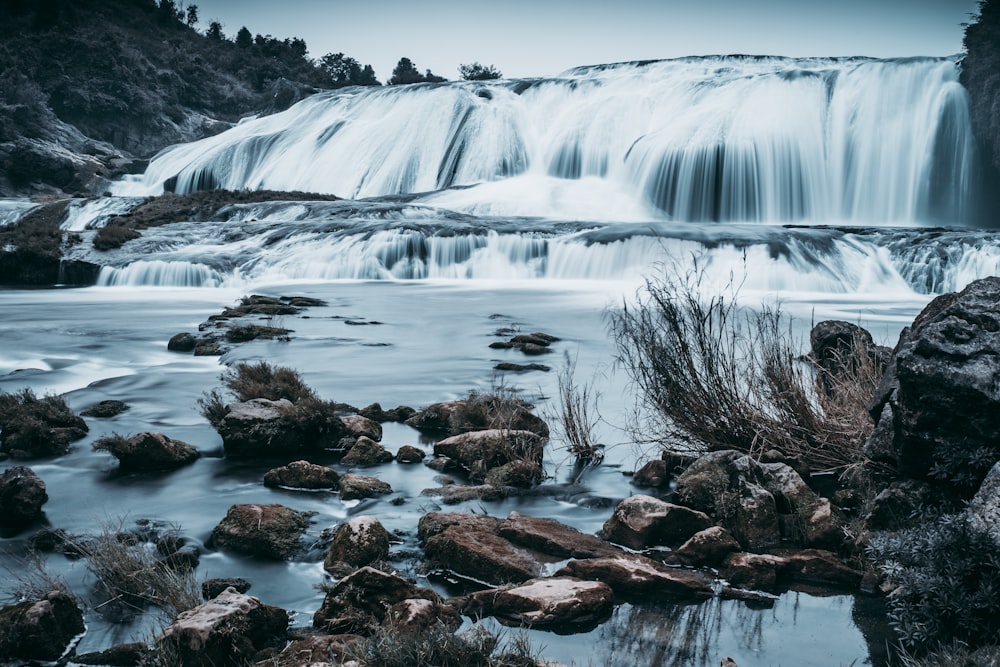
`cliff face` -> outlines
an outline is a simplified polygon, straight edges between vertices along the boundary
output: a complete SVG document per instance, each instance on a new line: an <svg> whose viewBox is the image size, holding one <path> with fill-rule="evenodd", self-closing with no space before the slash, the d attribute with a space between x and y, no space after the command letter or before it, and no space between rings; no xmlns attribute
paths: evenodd
<svg viewBox="0 0 1000 667"><path fill-rule="evenodd" d="M101 179L126 171L133 158L147 158L169 144L196 139L221 131L243 116L280 110L329 83L329 77L306 57L306 44L300 40L277 40L268 36L239 44L220 34L201 34L183 19L173 0L0 0L0 25L5 26L0 37L0 195L92 190Z"/></svg>
<svg viewBox="0 0 1000 667"><path fill-rule="evenodd" d="M961 64L961 83L969 90L973 125L976 135L985 151L987 158L994 170L1000 170L1000 1L981 0L979 17L966 27L964 39L966 54Z"/></svg>

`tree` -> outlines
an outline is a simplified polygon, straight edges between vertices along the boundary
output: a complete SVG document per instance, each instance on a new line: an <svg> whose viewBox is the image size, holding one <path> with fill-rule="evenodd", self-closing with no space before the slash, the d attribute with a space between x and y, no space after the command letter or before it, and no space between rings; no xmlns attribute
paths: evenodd
<svg viewBox="0 0 1000 667"><path fill-rule="evenodd" d="M475 81L484 80L491 80L503 78L502 72L497 69L492 65L485 66L476 61L470 64L461 64L458 69L462 80L471 80Z"/></svg>
<svg viewBox="0 0 1000 667"><path fill-rule="evenodd" d="M417 69L412 61L406 57L401 57L393 71L392 76L388 81L389 85L398 85L424 82L424 78Z"/></svg>
<svg viewBox="0 0 1000 667"><path fill-rule="evenodd" d="M358 81L358 85L367 86L379 86L382 84L376 78L374 70L370 64L366 64L362 70Z"/></svg>
<svg viewBox="0 0 1000 667"><path fill-rule="evenodd" d="M198 6L193 4L186 7L186 23L189 28L193 28L197 23L199 19Z"/></svg>
<svg viewBox="0 0 1000 667"><path fill-rule="evenodd" d="M425 74L423 80L427 82L444 82L448 80L444 77L438 76L432 73L431 69L427 69Z"/></svg>
<svg viewBox="0 0 1000 667"><path fill-rule="evenodd" d="M209 38L222 41L226 37L222 31L222 24L218 21L212 21L206 34Z"/></svg>
<svg viewBox="0 0 1000 667"><path fill-rule="evenodd" d="M242 48L247 48L253 45L253 37L249 30L245 26L241 27L236 36L235 41L236 45Z"/></svg>
<svg viewBox="0 0 1000 667"><path fill-rule="evenodd" d="M360 65L356 59L346 56L343 52L337 53L329 53L322 57L319 62L320 66L330 77L333 87L341 87L356 84L361 75L361 70Z"/></svg>

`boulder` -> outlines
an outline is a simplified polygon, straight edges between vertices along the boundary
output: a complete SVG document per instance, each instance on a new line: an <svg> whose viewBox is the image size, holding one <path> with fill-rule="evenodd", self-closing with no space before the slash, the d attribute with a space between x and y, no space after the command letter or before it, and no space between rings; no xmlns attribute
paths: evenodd
<svg viewBox="0 0 1000 667"><path fill-rule="evenodd" d="M111 418L128 410L129 406L121 400L103 400L98 403L91 406L81 412L82 416L97 418Z"/></svg>
<svg viewBox="0 0 1000 667"><path fill-rule="evenodd" d="M436 433L449 433L450 427L451 415L462 405L464 401L448 401L433 404L417 412L406 419L404 423L421 431Z"/></svg>
<svg viewBox="0 0 1000 667"><path fill-rule="evenodd" d="M447 505L452 505L470 501L477 501L494 502L502 500L507 497L507 491L504 487L500 487L489 484L477 485L464 485L450 483L440 487L425 489L421 491L421 495L440 498L441 502Z"/></svg>
<svg viewBox="0 0 1000 667"><path fill-rule="evenodd" d="M666 546L675 547L681 545L696 533L713 525L711 518L705 513L685 507L666 502L646 495L635 495L627 498L620 502L598 535L608 541L638 550L654 546Z"/></svg>
<svg viewBox="0 0 1000 667"><path fill-rule="evenodd" d="M266 487L282 487L296 489L319 490L338 490L340 474L331 468L322 465L314 464L304 460L298 460L284 466L270 470L264 475L263 482Z"/></svg>
<svg viewBox="0 0 1000 667"><path fill-rule="evenodd" d="M406 406L401 406L385 411L379 403L374 403L358 411L358 414L369 419L379 423L390 422L404 422L416 414L416 412L413 408Z"/></svg>
<svg viewBox="0 0 1000 667"><path fill-rule="evenodd" d="M810 357L820 370L819 379L821 388L829 395L833 395L838 384L844 379L855 375L867 365L872 365L880 371L884 369L891 353L890 349L875 345L870 332L855 324L838 320L828 320L817 323L810 332Z"/></svg>
<svg viewBox="0 0 1000 667"><path fill-rule="evenodd" d="M558 562L559 558L542 556L536 552L513 544L495 533L479 529L474 524L450 526L442 532L424 540L424 551L427 558L432 563L467 577L494 584L525 581L541 575L545 563Z"/></svg>
<svg viewBox="0 0 1000 667"><path fill-rule="evenodd" d="M511 512L506 519L496 525L495 531L502 537L513 543L547 554L563 558L592 558L619 553L619 550L593 535L586 534L552 519L528 516L517 512Z"/></svg>
<svg viewBox="0 0 1000 667"><path fill-rule="evenodd" d="M174 469L191 463L200 457L200 452L192 446L182 441L173 439L161 433L155 432L143 432L127 438L116 436L105 437L98 440L93 445L95 450L106 451L118 459L120 469L130 471L146 471Z"/></svg>
<svg viewBox="0 0 1000 667"><path fill-rule="evenodd" d="M655 459L648 462L632 475L632 484L639 487L661 488L668 485L671 479L667 462L661 459Z"/></svg>
<svg viewBox="0 0 1000 667"><path fill-rule="evenodd" d="M258 599L238 592L230 588L208 602L178 615L177 619L166 628L156 641L158 649L175 656L179 664L192 667L237 667L247 664L258 650L283 642L288 624L288 615L284 610L263 603Z"/></svg>
<svg viewBox="0 0 1000 667"><path fill-rule="evenodd" d="M895 480L876 495L865 518L865 524L870 530L885 531L897 531L915 526L919 523L918 510L938 503L937 495L934 490L928 483L911 479Z"/></svg>
<svg viewBox="0 0 1000 667"><path fill-rule="evenodd" d="M365 638L355 634L338 634L334 635L318 634L298 639L290 643L269 661L257 664L263 667L331 667L335 665L351 665L350 659L358 653L358 646Z"/></svg>
<svg viewBox="0 0 1000 667"><path fill-rule="evenodd" d="M213 529L212 538L215 544L244 554L278 560L288 560L300 550L300 539L309 524L308 514L294 510L279 504L237 504L230 507L225 518Z"/></svg>
<svg viewBox="0 0 1000 667"><path fill-rule="evenodd" d="M731 586L755 590L776 590L779 572L787 562L783 558L768 554L758 554L743 552L736 552L727 557L720 570L720 574Z"/></svg>
<svg viewBox="0 0 1000 667"><path fill-rule="evenodd" d="M138 667L151 663L152 651L144 642L136 642L114 646L106 650L77 655L72 658L73 663L83 665L93 665L103 667Z"/></svg>
<svg viewBox="0 0 1000 667"><path fill-rule="evenodd" d="M430 538L440 534L453 527L465 530L478 532L497 533L501 524L501 520L491 516L482 514L472 514L461 512L447 513L431 512L421 517L418 522L418 538L422 543Z"/></svg>
<svg viewBox="0 0 1000 667"><path fill-rule="evenodd" d="M520 430L492 429L464 433L446 438L437 442L434 447L434 456L445 456L457 462L467 470L484 478L487 471L513 461L523 460L541 465L544 438L530 431Z"/></svg>
<svg viewBox="0 0 1000 667"><path fill-rule="evenodd" d="M502 395L473 393L466 399L433 404L409 418L405 423L424 432L453 435L474 431L497 429L511 431L526 430L534 433L544 439L549 435L548 425L539 417L531 412L531 405L518 399Z"/></svg>
<svg viewBox="0 0 1000 667"><path fill-rule="evenodd" d="M342 422L331 410L313 409L292 403L286 399L273 400L258 398L226 406L226 413L218 426L226 455L232 457L282 457L312 451L335 448L346 432Z"/></svg>
<svg viewBox="0 0 1000 667"><path fill-rule="evenodd" d="M403 445L398 450L395 458L398 463L419 463L426 457L426 453L421 449L417 447L409 445Z"/></svg>
<svg viewBox="0 0 1000 667"><path fill-rule="evenodd" d="M462 617L453 606L421 598L403 600L389 607L383 620L383 624L404 635L416 636L436 628L442 627L452 632L462 625Z"/></svg>
<svg viewBox="0 0 1000 667"><path fill-rule="evenodd" d="M389 609L394 605L405 600L422 599L441 604L441 598L432 590L420 587L398 575L365 566L338 581L327 593L321 607L313 615L313 626L329 633L345 633L370 634L385 619Z"/></svg>
<svg viewBox="0 0 1000 667"><path fill-rule="evenodd" d="M522 460L516 460L488 470L485 477L485 482L490 485L500 487L530 488L540 483L545 477L543 469L538 463Z"/></svg>
<svg viewBox="0 0 1000 667"><path fill-rule="evenodd" d="M705 599L712 596L712 578L699 571L667 566L651 559L637 554L620 553L615 555L582 560L573 560L556 572L556 576L569 576L604 582L612 588L618 597L631 601L657 601L667 598L675 600Z"/></svg>
<svg viewBox="0 0 1000 667"><path fill-rule="evenodd" d="M341 476L339 482L341 500L349 500L369 498L379 495L384 495L392 493L392 488L388 483L373 477L348 473Z"/></svg>
<svg viewBox="0 0 1000 667"><path fill-rule="evenodd" d="M1000 545L1000 462L997 462L991 469L967 508L967 514L973 527L986 532Z"/></svg>
<svg viewBox="0 0 1000 667"><path fill-rule="evenodd" d="M349 466L357 466L368 467L390 462L394 459L393 455L379 443L369 437L362 435L341 459L341 464Z"/></svg>
<svg viewBox="0 0 1000 667"><path fill-rule="evenodd" d="M43 597L0 608L0 662L10 664L23 660L55 661L64 655L75 640L79 638L85 630L83 614L76 602L69 594L61 591L52 591Z"/></svg>
<svg viewBox="0 0 1000 667"><path fill-rule="evenodd" d="M340 417L348 434L349 435L357 438L366 437L377 442L382 440L382 428L378 421L377 421L358 414Z"/></svg>
<svg viewBox="0 0 1000 667"><path fill-rule="evenodd" d="M614 606L614 593L608 585L598 581L587 581L568 576L558 576L550 578L533 579L522 584L498 590L490 590L472 594L463 603L464 614L472 616L492 615L502 621L513 625L566 631L571 629L580 630L594 627L608 618Z"/></svg>
<svg viewBox="0 0 1000 667"><path fill-rule="evenodd" d="M779 554L757 554L742 552L732 554L725 560L719 574L735 587L763 590L776 590L802 584L844 590L856 590L860 586L863 574L845 564L831 552L815 549L784 551Z"/></svg>
<svg viewBox="0 0 1000 667"><path fill-rule="evenodd" d="M718 567L729 554L740 551L740 544L730 532L721 526L712 526L697 533L675 550L674 555L680 563L691 566L704 567Z"/></svg>
<svg viewBox="0 0 1000 667"><path fill-rule="evenodd" d="M250 582L241 578L216 578L203 581L201 585L202 597L207 601L216 597L228 588L232 588L240 593L245 593L252 587Z"/></svg>
<svg viewBox="0 0 1000 667"><path fill-rule="evenodd" d="M16 466L7 469L0 476L0 528L11 530L18 530L41 518L42 514L42 506L48 499L45 483L28 467Z"/></svg>
<svg viewBox="0 0 1000 667"><path fill-rule="evenodd" d="M325 557L324 568L336 576L380 560L387 560L390 543L390 534L374 516L358 516L339 527Z"/></svg>
<svg viewBox="0 0 1000 667"><path fill-rule="evenodd" d="M992 466L1000 457L1000 386L995 379L1000 376L1000 276L973 281L963 291L937 297L917 316L911 327L903 331L871 407L872 417L878 424L887 405L892 407L893 442L899 470L903 475L940 484L967 499L974 494Z"/></svg>
<svg viewBox="0 0 1000 667"><path fill-rule="evenodd" d="M167 348L170 351L185 352L193 352L198 344L199 340L195 335L185 332L173 335L168 341Z"/></svg>
<svg viewBox="0 0 1000 667"><path fill-rule="evenodd" d="M0 393L0 454L6 454L15 459L25 459L66 454L70 443L86 436L89 427L82 418L73 413L62 398L55 396L36 397L29 389L13 394Z"/></svg>

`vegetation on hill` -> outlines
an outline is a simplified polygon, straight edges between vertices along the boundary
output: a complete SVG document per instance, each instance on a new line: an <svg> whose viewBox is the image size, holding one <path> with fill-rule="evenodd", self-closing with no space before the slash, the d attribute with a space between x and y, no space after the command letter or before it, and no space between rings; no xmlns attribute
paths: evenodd
<svg viewBox="0 0 1000 667"><path fill-rule="evenodd" d="M1000 170L1000 2L980 0L978 17L965 28L964 41L965 55L961 63L961 83L969 90L973 126L980 143L984 147L987 159L996 170Z"/></svg>

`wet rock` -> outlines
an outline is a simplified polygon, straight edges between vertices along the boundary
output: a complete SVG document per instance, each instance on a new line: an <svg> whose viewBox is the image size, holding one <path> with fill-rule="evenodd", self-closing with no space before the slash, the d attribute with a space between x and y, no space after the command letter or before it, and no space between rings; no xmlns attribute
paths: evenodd
<svg viewBox="0 0 1000 667"><path fill-rule="evenodd" d="M571 576L559 576L550 578L534 579L519 585L499 590L485 591L471 595L463 604L464 613L474 616L491 615L512 625L565 630L591 628L608 618L614 605L614 593L608 585L598 581L585 581Z"/></svg>
<svg viewBox="0 0 1000 667"><path fill-rule="evenodd" d="M288 624L288 615L284 610L262 603L259 599L239 593L234 589L228 589L215 598L193 609L183 612L163 632L156 642L159 650L175 656L180 664L192 667L236 667L246 664L257 651L283 641Z"/></svg>
<svg viewBox="0 0 1000 667"><path fill-rule="evenodd" d="M146 471L174 469L192 463L200 457L200 452L192 446L182 441L173 439L161 433L155 432L143 432L127 438L116 436L105 437L96 441L93 446L95 450L108 452L118 459L120 469L132 471Z"/></svg>
<svg viewBox="0 0 1000 667"><path fill-rule="evenodd" d="M893 443L900 472L905 476L939 483L967 498L973 495L991 467L1000 457L1000 443L996 436L1000 429L1000 385L995 381L1000 374L1000 276L973 281L962 292L943 295L933 300L902 333L871 407L872 418L879 423L885 406L892 406Z"/></svg>
<svg viewBox="0 0 1000 667"><path fill-rule="evenodd" d="M729 554L740 550L740 544L729 531L720 526L712 526L695 534L675 551L674 555L680 563L691 566L706 567L718 567Z"/></svg>
<svg viewBox="0 0 1000 667"><path fill-rule="evenodd" d="M417 412L405 420L405 424L422 431L437 433L446 433L450 431L451 416L462 405L464 401L448 401L433 404Z"/></svg>
<svg viewBox="0 0 1000 667"><path fill-rule="evenodd" d="M425 599L420 598L403 600L388 608L383 624L404 635L416 636L435 628L442 627L453 633L462 623L462 618L456 609L448 604L444 604Z"/></svg>
<svg viewBox="0 0 1000 667"><path fill-rule="evenodd" d="M286 399L272 400L259 398L226 406L226 413L218 427L227 457L282 457L308 451L318 451L334 447L346 433L342 421L323 403L305 401L295 405Z"/></svg>
<svg viewBox="0 0 1000 667"><path fill-rule="evenodd" d="M418 538L422 543L430 538L440 534L453 527L468 531L492 533L497 533L501 524L501 520L488 515L456 512L451 513L431 512L421 517L418 522Z"/></svg>
<svg viewBox="0 0 1000 667"><path fill-rule="evenodd" d="M516 431L526 430L545 438L549 435L548 425L539 417L531 412L531 405L524 401L504 395L472 393L467 399L439 403L431 405L406 420L406 424L423 431L438 434L445 433L452 436L473 431L498 430Z"/></svg>
<svg viewBox="0 0 1000 667"><path fill-rule="evenodd" d="M712 594L712 578L699 571L666 566L651 559L637 554L620 553L615 555L583 560L574 560L556 572L556 576L570 576L603 582L610 586L620 598L632 601L661 600L665 598L689 600L709 598Z"/></svg>
<svg viewBox="0 0 1000 667"><path fill-rule="evenodd" d="M828 320L817 323L810 332L811 359L822 371L819 376L820 386L831 396L836 390L836 386L845 379L856 375L866 365L870 364L880 371L884 369L892 352L887 348L875 345L870 333L862 327L845 321Z"/></svg>
<svg viewBox="0 0 1000 667"><path fill-rule="evenodd" d="M128 410L129 406L124 402L117 400L103 400L96 404L89 407L81 412L82 416L97 418L111 418Z"/></svg>
<svg viewBox="0 0 1000 667"><path fill-rule="evenodd" d="M284 466L270 470L264 475L263 482L266 487L282 487L296 489L319 490L338 490L340 474L331 468L322 465L314 464L304 460L298 460Z"/></svg>
<svg viewBox="0 0 1000 667"><path fill-rule="evenodd" d="M968 506L967 513L973 526L985 531L992 536L995 541L1000 545L1000 462L993 466L974 497Z"/></svg>
<svg viewBox="0 0 1000 667"><path fill-rule="evenodd" d="M557 557L541 559L537 553L515 545L495 533L466 528L452 527L424 541L424 551L428 560L464 576L496 584L525 581L540 575L544 562L557 562Z"/></svg>
<svg viewBox="0 0 1000 667"><path fill-rule="evenodd" d="M328 591L320 608L313 616L313 626L330 633L342 633L371 634L385 619L390 607L405 600L422 599L441 604L441 598L432 590L420 587L397 575L381 571L371 567L362 567L339 581Z"/></svg>
<svg viewBox="0 0 1000 667"><path fill-rule="evenodd" d="M216 578L205 580L201 585L202 597L207 601L216 597L228 588L232 588L239 593L247 593L252 587L250 582L241 578Z"/></svg>
<svg viewBox="0 0 1000 667"><path fill-rule="evenodd" d="M500 501L507 497L507 492L505 488L487 484L471 486L456 484L448 484L441 487L426 489L422 490L421 495L441 498L441 502L447 505L451 505L474 500L490 502Z"/></svg>
<svg viewBox="0 0 1000 667"><path fill-rule="evenodd" d="M366 437L377 442L382 440L382 428L378 421L370 419L361 415L348 415L340 418L350 436L359 438Z"/></svg>
<svg viewBox="0 0 1000 667"><path fill-rule="evenodd" d="M17 466L6 469L0 476L0 528L18 530L41 518L42 514L42 506L48 499L45 483L29 467Z"/></svg>
<svg viewBox="0 0 1000 667"><path fill-rule="evenodd" d="M146 644L141 642L137 642L115 646L100 652L93 652L74 656L71 662L83 665L92 665L104 667L138 667L146 663L152 652Z"/></svg>
<svg viewBox="0 0 1000 667"><path fill-rule="evenodd" d="M349 661L357 652L358 645L365 639L357 634L338 634L334 635L318 634L295 640L275 655L271 661L265 663L259 667L325 667L335 665L351 665Z"/></svg>
<svg viewBox="0 0 1000 667"><path fill-rule="evenodd" d="M408 406L401 406L385 411L379 403L374 403L358 411L358 414L369 419L379 423L392 422L405 422L416 414L416 410Z"/></svg>
<svg viewBox="0 0 1000 667"><path fill-rule="evenodd" d="M727 557L720 571L720 575L729 582L730 586L755 590L774 590L777 585L779 571L784 567L786 561L779 557L767 554L756 554L744 552L736 552Z"/></svg>
<svg viewBox="0 0 1000 667"><path fill-rule="evenodd" d="M300 548L300 539L309 524L308 514L294 510L279 504L237 504L230 507L225 518L213 529L212 538L216 545L242 553L269 559L284 560L291 558Z"/></svg>
<svg viewBox="0 0 1000 667"><path fill-rule="evenodd" d="M509 541L550 555L565 558L591 558L619 553L619 550L593 535L586 534L552 519L528 516L517 512L511 512L506 519L496 525L495 529L498 534Z"/></svg>
<svg viewBox="0 0 1000 667"><path fill-rule="evenodd" d="M344 456L341 460L341 464L349 466L355 466L368 467L390 462L394 459L393 455L379 443L369 437L361 436Z"/></svg>
<svg viewBox="0 0 1000 667"><path fill-rule="evenodd" d="M757 554L742 552L731 554L723 564L719 574L734 587L765 590L775 590L803 584L847 590L856 590L861 584L863 574L846 565L831 552L814 549L805 549L797 551L786 551L780 554Z"/></svg>
<svg viewBox="0 0 1000 667"><path fill-rule="evenodd" d="M193 352L199 343L198 337L191 333L183 332L174 335L168 340L167 348L170 351L185 352Z"/></svg>
<svg viewBox="0 0 1000 667"><path fill-rule="evenodd" d="M520 364L509 362L500 362L494 365L494 370L500 371L515 372L519 373L533 371L549 372L552 368L543 364L536 363L524 364Z"/></svg>
<svg viewBox="0 0 1000 667"><path fill-rule="evenodd" d="M341 500L349 500L370 498L379 495L384 495L392 493L392 487L387 483L374 477L348 473L341 476L339 482Z"/></svg>
<svg viewBox="0 0 1000 667"><path fill-rule="evenodd" d="M896 531L915 526L920 522L916 512L923 508L935 505L937 495L928 483L916 480L907 479L893 481L888 487L879 492L873 500L869 511L865 518L865 525L872 530Z"/></svg>
<svg viewBox="0 0 1000 667"><path fill-rule="evenodd" d="M639 487L661 488L669 485L671 478L668 468L667 462L661 459L650 460L632 475L632 484Z"/></svg>
<svg viewBox="0 0 1000 667"><path fill-rule="evenodd" d="M459 470L460 468L459 464L452 459L446 456L437 456L426 463L426 465L430 468L439 472L450 472Z"/></svg>
<svg viewBox="0 0 1000 667"><path fill-rule="evenodd" d="M0 393L0 454L6 454L15 459L23 459L61 455L67 453L69 444L84 437L88 431L88 426L82 418L73 413L63 399L57 396L36 397L30 389L12 394Z"/></svg>
<svg viewBox="0 0 1000 667"><path fill-rule="evenodd" d="M531 431L517 430L492 429L464 433L441 440L434 445L435 456L446 456L456 461L468 471L480 471L483 475L491 469L518 460L528 461L541 465L544 439Z"/></svg>
<svg viewBox="0 0 1000 667"><path fill-rule="evenodd" d="M390 540L390 534L374 516L358 516L339 527L329 548L324 561L324 569L337 576L377 561L388 559Z"/></svg>
<svg viewBox="0 0 1000 667"><path fill-rule="evenodd" d="M71 645L85 630L83 614L76 602L69 594L59 591L52 591L42 598L0 608L0 661L33 660L54 661L61 657Z"/></svg>
<svg viewBox="0 0 1000 667"><path fill-rule="evenodd" d="M544 478L544 472L541 466L537 463L521 460L516 460L489 470L486 474L485 480L487 484L500 487L530 488L540 483Z"/></svg>
<svg viewBox="0 0 1000 667"><path fill-rule="evenodd" d="M398 450L395 458L398 463L419 463L426 457L426 453L421 449L417 447L409 445L403 445Z"/></svg>
<svg viewBox="0 0 1000 667"><path fill-rule="evenodd" d="M611 517L607 520L599 534L603 539L634 549L641 549L661 545L675 547L680 545L696 533L713 525L711 518L705 513L669 503L646 495L636 495L625 499L619 503Z"/></svg>

